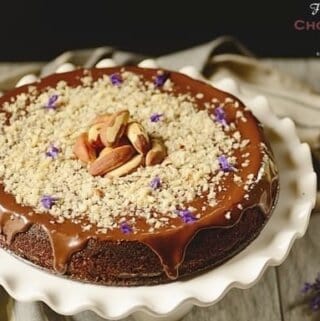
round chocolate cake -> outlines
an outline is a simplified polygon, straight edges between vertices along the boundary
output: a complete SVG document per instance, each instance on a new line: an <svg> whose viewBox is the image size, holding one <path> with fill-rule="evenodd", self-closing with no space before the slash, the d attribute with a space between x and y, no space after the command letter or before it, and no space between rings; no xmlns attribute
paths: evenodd
<svg viewBox="0 0 320 321"><path fill-rule="evenodd" d="M77 280L108 285L153 285L188 277L222 263L246 247L260 232L270 216L277 200L279 180L271 149L264 136L262 126L239 99L204 83L175 72L134 67L81 70L49 76L34 84L16 89L0 98L0 247L40 267Z"/></svg>

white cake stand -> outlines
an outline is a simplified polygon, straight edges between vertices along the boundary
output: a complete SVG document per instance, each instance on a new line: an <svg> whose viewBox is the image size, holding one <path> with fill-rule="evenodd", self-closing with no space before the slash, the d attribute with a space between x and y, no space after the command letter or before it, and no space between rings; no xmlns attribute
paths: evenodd
<svg viewBox="0 0 320 321"><path fill-rule="evenodd" d="M278 265L285 259L295 239L304 235L309 221L310 213L315 203L316 191L316 176L313 171L309 146L299 141L294 124L289 118L279 119L271 111L265 98L261 96L250 99L242 96L235 82L230 79L225 79L215 85L222 89L231 92L242 99L264 125L272 146L280 173L280 192L278 204L270 220L258 238L243 251L223 265L190 280L175 282L170 284L144 287L110 287L87 284L73 281L50 274L25 263L0 250L0 283L14 299L22 301L42 301L60 314L71 315L90 309L106 319L115 320L131 315L137 320L162 320L171 321L178 320L191 310L194 305L201 306L210 306L222 298L228 290L234 287L241 288L248 288L257 282L267 267ZM184 72L194 77L198 76L193 68L184 68Z"/></svg>

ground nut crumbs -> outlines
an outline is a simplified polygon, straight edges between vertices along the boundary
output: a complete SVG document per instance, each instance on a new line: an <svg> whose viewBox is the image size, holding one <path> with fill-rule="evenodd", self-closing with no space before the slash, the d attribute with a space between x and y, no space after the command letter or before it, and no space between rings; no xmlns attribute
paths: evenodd
<svg viewBox="0 0 320 321"><path fill-rule="evenodd" d="M240 132L236 132L230 135L225 128L211 118L206 110L197 110L193 98L186 94L177 96L171 94L172 84L169 78L165 83L169 90L159 91L159 83L145 82L139 76L129 72L123 72L115 78L105 76L93 82L89 76L84 77L82 85L75 88L70 87L62 80L57 86L39 94L34 89L27 94L20 94L13 102L4 104L4 111L12 113L9 125L5 124L6 118L4 113L0 113L0 176L3 180L6 191L14 195L18 203L34 207L37 212L48 212L55 217L57 222L62 222L67 219L80 222L84 217L89 223L82 228L89 231L94 223L102 234L115 228L122 228L127 233L137 231L135 225L136 219L142 219L148 224L146 231L153 231L164 226L175 226L171 219L181 219L189 223L201 217L201 214L193 211L206 211L207 207L216 205L216 192L224 189L220 184L224 177L235 174L220 169L219 156L227 155L228 162L239 169L248 165L247 160L237 165L233 154L235 150L242 150L250 141L241 140ZM150 136L163 138L169 156L161 164L148 167L141 167L131 174L118 178L94 177L89 174L86 166L74 157L72 149L79 134L89 129L91 119L100 114L116 112L123 109L128 109L132 118L142 124ZM198 196L202 197L205 193L206 205L198 209L188 207L188 203ZM58 146L56 157L47 157L48 146ZM49 195L54 201L45 207L43 197ZM50 103L55 106L59 100L59 108L42 108ZM156 121L150 121L150 115L160 115ZM238 184L242 182L235 175L235 180ZM232 98L225 103L234 103ZM216 104L222 103L215 99ZM250 176L250 182L255 180Z"/></svg>
<svg viewBox="0 0 320 321"><path fill-rule="evenodd" d="M5 125L6 119L6 117L5 113L0 113L0 126L1 128Z"/></svg>

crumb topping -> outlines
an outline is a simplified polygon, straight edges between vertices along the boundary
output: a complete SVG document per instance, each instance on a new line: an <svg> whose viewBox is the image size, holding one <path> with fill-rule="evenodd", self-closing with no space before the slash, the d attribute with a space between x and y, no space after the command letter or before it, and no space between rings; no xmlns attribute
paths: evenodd
<svg viewBox="0 0 320 321"><path fill-rule="evenodd" d="M225 190L221 182L229 175L233 175L234 183L243 184L245 190L249 190L256 177L249 175L244 183L236 173L250 164L249 155L242 154L240 160L235 157L236 151L241 151L251 142L242 139L234 124L227 124L226 116L223 108L226 104L234 104L237 109L239 104L231 98L221 102L215 98L207 108L215 109L215 113L209 115L208 110L198 110L194 98L187 94L172 95L173 84L166 73L159 73L153 82L147 82L134 73L125 71L93 81L90 76L83 77L81 86L71 87L61 80L55 88L50 88L38 94L34 88L27 93L19 94L14 101L4 104L4 110L11 114L8 125L4 113L0 113L0 174L7 192L12 193L19 204L31 206L39 213L48 212L59 222L69 219L79 223L84 218L88 223L82 228L89 231L94 223L100 232L104 233L117 228L125 234L137 232L137 221L141 220L146 223L147 231L152 232L164 226L175 227L171 219L179 219L188 224L200 219L203 212L209 207L215 206L217 192ZM168 156L162 163L151 167L140 167L134 172L122 177L94 177L88 173L87 165L75 158L72 151L76 138L90 127L90 120L101 114L116 112L127 108L134 119L140 122L151 137L161 137L167 149ZM187 205L197 197L204 198L205 202L199 210ZM245 115L238 110L236 117L245 122ZM232 214L226 213L225 217L228 221Z"/></svg>

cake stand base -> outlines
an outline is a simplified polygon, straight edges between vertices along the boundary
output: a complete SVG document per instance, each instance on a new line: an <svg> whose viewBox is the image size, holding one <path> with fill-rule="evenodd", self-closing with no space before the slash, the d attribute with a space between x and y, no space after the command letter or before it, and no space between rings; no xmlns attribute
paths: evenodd
<svg viewBox="0 0 320 321"><path fill-rule="evenodd" d="M137 321L177 321L181 319L190 312L193 307L193 304L188 303L184 304L183 304L172 312L170 312L170 315L165 315L167 314L160 316L152 315L146 312L140 311L134 312L131 316Z"/></svg>

